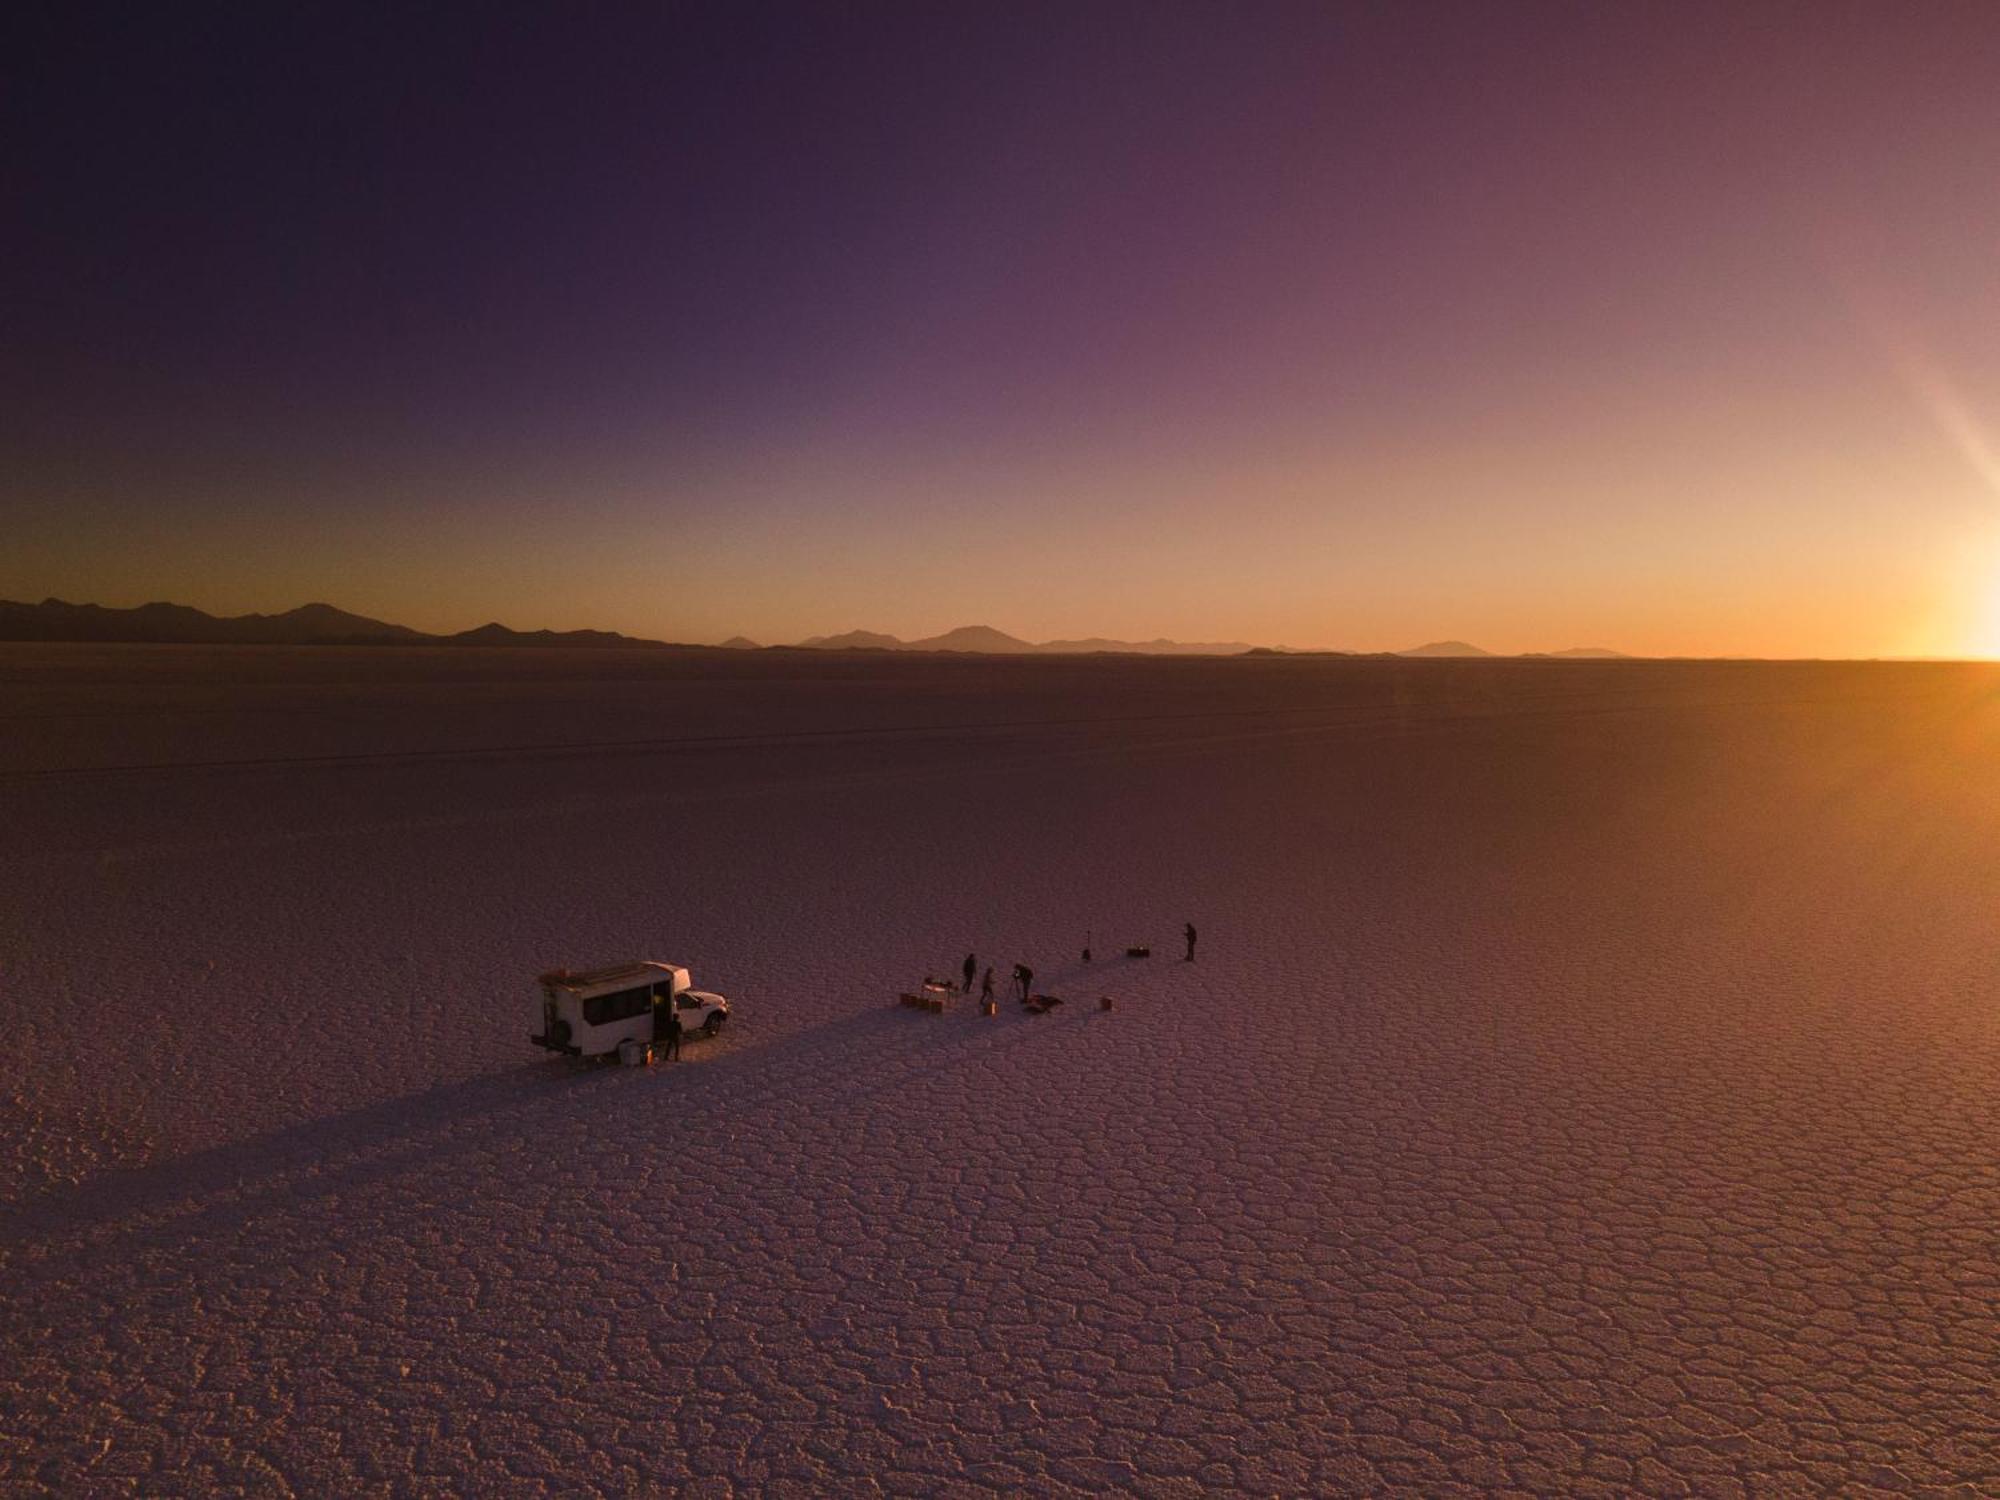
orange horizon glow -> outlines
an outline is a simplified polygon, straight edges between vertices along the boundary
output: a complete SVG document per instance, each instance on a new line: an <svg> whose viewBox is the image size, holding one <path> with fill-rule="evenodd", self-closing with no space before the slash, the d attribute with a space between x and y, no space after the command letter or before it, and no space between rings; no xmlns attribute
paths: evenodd
<svg viewBox="0 0 2000 1500"><path fill-rule="evenodd" d="M0 596L275 613L315 599L422 629L594 627L665 640L786 642L862 628L914 639L981 622L1031 641L1099 636L1379 652L1459 638L1500 654L1597 646L1637 655L1842 658L2000 655L2000 111L2000 18L1965 6L1739 11L1524 7L1155 8L1129 28L1069 7L1026 29L1004 7L794 15L777 31L752 12L523 28L474 66L454 33L336 54L308 45L296 93L246 86L196 110L166 57L243 82L236 52L171 28L38 101L51 118L23 177L5 467ZM344 68L382 77L382 114L348 118L337 162L300 149L354 92ZM298 61L282 28L241 39Z"/></svg>

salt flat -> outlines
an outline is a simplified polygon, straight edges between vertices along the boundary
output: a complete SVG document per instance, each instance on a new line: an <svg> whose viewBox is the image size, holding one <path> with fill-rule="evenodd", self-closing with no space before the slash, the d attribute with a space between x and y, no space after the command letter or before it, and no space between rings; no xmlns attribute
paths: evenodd
<svg viewBox="0 0 2000 1500"><path fill-rule="evenodd" d="M2000 942L2000 670L1950 665L908 658L701 653L0 647L0 1258L0 1489L10 1494L1089 1494L2000 1492ZM732 1032L669 1068L577 1070L527 1046L534 972L635 956L677 960L736 1001ZM1073 1002L1049 1017L910 1014L893 995L972 949ZM1198 962L1176 961L1185 919L1202 929Z"/></svg>

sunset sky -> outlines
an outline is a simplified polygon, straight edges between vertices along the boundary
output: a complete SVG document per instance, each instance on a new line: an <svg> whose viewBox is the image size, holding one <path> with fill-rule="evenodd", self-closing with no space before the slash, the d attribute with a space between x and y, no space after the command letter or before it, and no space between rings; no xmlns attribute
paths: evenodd
<svg viewBox="0 0 2000 1500"><path fill-rule="evenodd" d="M1505 652L1597 644L1640 653L1775 655L2000 654L2000 5L1966 4L1072 4L473 8L49 7L7 46L6 335L0 342L0 597L272 611L315 599L424 628L594 626L677 640L785 640L860 626L914 637L977 621L1023 636L1169 636L1374 650L1457 636Z"/></svg>

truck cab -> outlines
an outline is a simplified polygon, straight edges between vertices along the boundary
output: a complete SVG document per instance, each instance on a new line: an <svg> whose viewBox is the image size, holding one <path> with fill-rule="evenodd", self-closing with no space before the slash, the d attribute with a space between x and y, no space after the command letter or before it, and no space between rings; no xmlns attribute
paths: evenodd
<svg viewBox="0 0 2000 1500"><path fill-rule="evenodd" d="M636 961L587 971L553 970L538 976L537 1016L541 1029L528 1037L533 1044L555 1053L584 1059L617 1054L621 1043L629 1040L645 1048L666 1038L670 1014L679 1016L684 1035L716 1035L729 1016L729 1002L722 995L692 989L687 968L657 961Z"/></svg>

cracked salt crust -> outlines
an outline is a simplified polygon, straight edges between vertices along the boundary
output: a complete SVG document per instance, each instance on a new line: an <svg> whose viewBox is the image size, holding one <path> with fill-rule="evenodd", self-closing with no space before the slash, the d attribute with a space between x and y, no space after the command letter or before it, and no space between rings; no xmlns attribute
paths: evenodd
<svg viewBox="0 0 2000 1500"><path fill-rule="evenodd" d="M1976 667L1629 663L804 662L782 656L0 648L0 1007L0 1488L11 1494L1136 1493L1710 1494L1998 1491L2000 996L1990 895L2000 884L1999 675ZM630 956L671 957L737 1002L733 1033L652 1070L573 1070L527 1048L534 972ZM900 1010L896 993L968 950L1075 1002L1048 1016ZM563 750L594 717L651 746ZM1151 941L1154 958L1075 960L1086 928L1103 954ZM1177 962L1187 919L1203 931L1199 963ZM670 745L696 725L738 741Z"/></svg>

